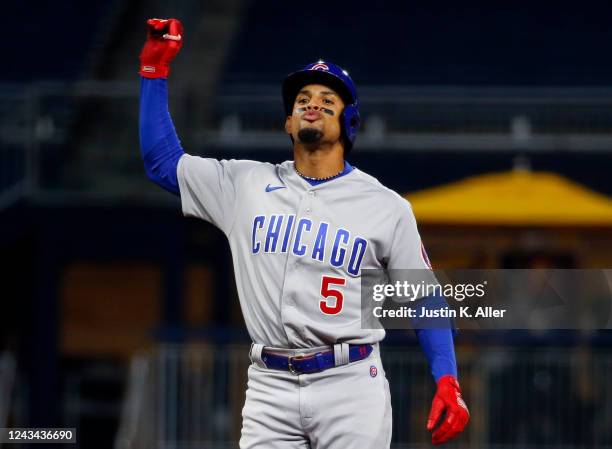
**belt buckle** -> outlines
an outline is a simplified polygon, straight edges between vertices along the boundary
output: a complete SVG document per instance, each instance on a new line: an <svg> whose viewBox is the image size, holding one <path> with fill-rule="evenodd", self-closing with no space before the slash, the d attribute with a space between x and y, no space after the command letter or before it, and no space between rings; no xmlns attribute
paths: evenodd
<svg viewBox="0 0 612 449"><path fill-rule="evenodd" d="M305 358L304 354L299 354L297 355L288 357L288 371L295 375L299 375L301 373L292 365L292 360L301 359Z"/></svg>

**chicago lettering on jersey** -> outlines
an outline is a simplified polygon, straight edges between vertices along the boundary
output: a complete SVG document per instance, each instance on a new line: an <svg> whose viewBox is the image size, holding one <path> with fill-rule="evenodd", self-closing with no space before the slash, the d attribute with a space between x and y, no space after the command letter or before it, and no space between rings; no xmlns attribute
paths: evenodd
<svg viewBox="0 0 612 449"><path fill-rule="evenodd" d="M269 253L290 253L299 257L309 257L316 261L329 263L334 268L345 268L346 272L352 276L358 276L368 242L365 238L358 236L351 238L351 232L341 227L334 231L330 229L329 223L323 222L316 223L308 218L296 219L295 215L287 214L274 214L268 216L262 215L254 216L252 230L252 254Z"/></svg>

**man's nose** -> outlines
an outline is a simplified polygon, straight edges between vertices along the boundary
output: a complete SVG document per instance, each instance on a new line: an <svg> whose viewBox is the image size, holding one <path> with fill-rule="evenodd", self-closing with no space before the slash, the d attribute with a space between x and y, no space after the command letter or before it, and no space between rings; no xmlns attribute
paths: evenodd
<svg viewBox="0 0 612 449"><path fill-rule="evenodd" d="M320 106L319 105L312 102L308 104L307 107L308 110L319 110L320 108Z"/></svg>

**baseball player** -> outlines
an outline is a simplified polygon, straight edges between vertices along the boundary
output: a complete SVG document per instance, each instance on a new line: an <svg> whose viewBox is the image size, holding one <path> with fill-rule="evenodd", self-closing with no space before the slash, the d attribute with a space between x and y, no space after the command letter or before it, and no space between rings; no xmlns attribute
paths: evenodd
<svg viewBox="0 0 612 449"><path fill-rule="evenodd" d="M183 213L212 223L224 232L230 243L241 308L252 342L240 445L241 449L374 449L389 448L391 437L391 406L389 388L380 358L379 343L385 336L384 329L363 329L361 325L360 276L363 269L429 269L410 205L403 198L345 160L354 143L360 123L358 94L348 73L330 62L319 61L289 75L281 86L286 118L284 127L293 144L294 159L277 165L246 160L218 160L187 155L182 149L168 111L167 82L170 64L183 44L183 27L177 19L152 19L147 22L147 39L140 56L141 93L140 106L140 140L146 173L156 184L181 197ZM434 444L443 443L463 430L470 417L459 388L451 329L417 330L418 339L429 361L437 388L427 423Z"/></svg>

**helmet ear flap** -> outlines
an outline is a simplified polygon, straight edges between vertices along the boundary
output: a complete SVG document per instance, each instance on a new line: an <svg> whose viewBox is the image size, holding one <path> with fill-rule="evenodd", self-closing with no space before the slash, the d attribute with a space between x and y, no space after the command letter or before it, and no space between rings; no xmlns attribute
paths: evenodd
<svg viewBox="0 0 612 449"><path fill-rule="evenodd" d="M358 108L354 105L347 105L342 113L341 119L342 131L343 136L346 142L347 150L350 150L352 147L356 138L358 130L360 126L361 122L360 116Z"/></svg>

